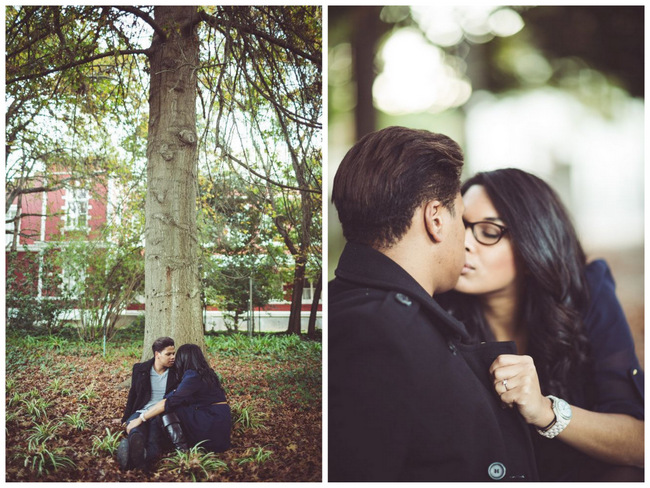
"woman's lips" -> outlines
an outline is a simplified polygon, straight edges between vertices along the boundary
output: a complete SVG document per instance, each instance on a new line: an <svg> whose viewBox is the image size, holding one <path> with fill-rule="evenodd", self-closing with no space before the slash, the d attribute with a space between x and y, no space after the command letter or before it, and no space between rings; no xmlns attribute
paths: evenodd
<svg viewBox="0 0 650 488"><path fill-rule="evenodd" d="M461 275L463 275L475 269L474 267L466 263L463 267L461 271Z"/></svg>

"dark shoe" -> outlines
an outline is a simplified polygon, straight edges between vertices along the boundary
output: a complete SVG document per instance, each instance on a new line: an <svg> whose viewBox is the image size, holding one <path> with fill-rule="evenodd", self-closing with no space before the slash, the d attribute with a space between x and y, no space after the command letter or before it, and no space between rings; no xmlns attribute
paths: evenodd
<svg viewBox="0 0 650 488"><path fill-rule="evenodd" d="M118 446L117 453L117 458L119 465L121 471L125 471L129 469L129 442L127 438L123 438L120 442Z"/></svg>
<svg viewBox="0 0 650 488"><path fill-rule="evenodd" d="M136 431L131 433L128 440L129 446L129 459L130 469L142 469L145 464L145 446L144 437L142 433Z"/></svg>
<svg viewBox="0 0 650 488"><path fill-rule="evenodd" d="M168 434L176 449L184 452L189 450L188 445L181 426L180 421L176 414L172 412L173 413L168 413L162 416L162 421L164 429Z"/></svg>

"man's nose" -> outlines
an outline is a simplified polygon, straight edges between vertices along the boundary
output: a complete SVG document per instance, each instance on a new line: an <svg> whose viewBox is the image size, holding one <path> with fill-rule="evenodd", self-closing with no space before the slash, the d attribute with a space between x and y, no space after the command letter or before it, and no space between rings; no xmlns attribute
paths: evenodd
<svg viewBox="0 0 650 488"><path fill-rule="evenodd" d="M471 227L467 226L465 230L465 250L469 252L469 251L473 251L475 248L476 241L473 234Z"/></svg>

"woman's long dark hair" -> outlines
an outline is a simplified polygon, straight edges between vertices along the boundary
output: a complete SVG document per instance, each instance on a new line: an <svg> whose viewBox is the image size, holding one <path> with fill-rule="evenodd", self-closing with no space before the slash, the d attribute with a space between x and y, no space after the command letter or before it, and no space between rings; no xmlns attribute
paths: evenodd
<svg viewBox="0 0 650 488"><path fill-rule="evenodd" d="M184 344L177 349L175 357L175 367L177 376L180 381L186 371L191 369L197 372L203 382L210 386L223 390L218 377L214 370L210 366L206 360L199 346L194 344Z"/></svg>
<svg viewBox="0 0 650 488"><path fill-rule="evenodd" d="M553 189L541 179L518 169L503 169L494 171L479 173L465 182L461 189L463 195L472 185L482 185L507 228L514 252L518 271L523 277L518 319L528 328L528 353L535 362L543 394L555 394L570 401L575 399L573 392L583 391L590 366L589 347L582 320L589 297L584 273L586 258L566 209ZM445 299L455 315L481 340L495 340L481 311L478 297L453 292Z"/></svg>

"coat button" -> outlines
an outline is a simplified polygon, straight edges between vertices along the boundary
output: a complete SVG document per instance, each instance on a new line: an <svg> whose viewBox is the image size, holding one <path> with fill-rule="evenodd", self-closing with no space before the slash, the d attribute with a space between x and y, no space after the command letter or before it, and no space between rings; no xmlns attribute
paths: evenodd
<svg viewBox="0 0 650 488"><path fill-rule="evenodd" d="M399 302L406 306L410 306L413 304L412 303L411 299L407 296L403 294L399 293L395 294L395 299Z"/></svg>
<svg viewBox="0 0 650 488"><path fill-rule="evenodd" d="M495 462L490 465L488 469L488 473L491 479L495 480L499 480L503 479L506 473L506 469L504 465L499 462Z"/></svg>

